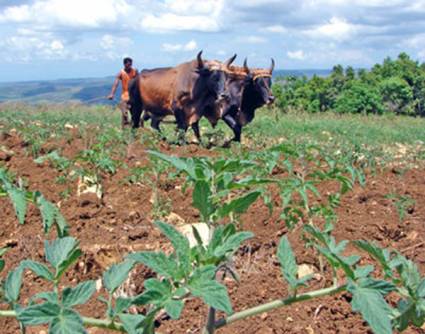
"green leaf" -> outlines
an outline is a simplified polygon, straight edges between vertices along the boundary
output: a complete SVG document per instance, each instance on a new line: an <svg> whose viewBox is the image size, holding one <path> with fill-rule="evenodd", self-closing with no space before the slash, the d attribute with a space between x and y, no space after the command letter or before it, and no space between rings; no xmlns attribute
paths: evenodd
<svg viewBox="0 0 425 334"><path fill-rule="evenodd" d="M145 318L143 315L121 314L118 315L118 316L128 334L138 334L142 332L138 329L141 325Z"/></svg>
<svg viewBox="0 0 425 334"><path fill-rule="evenodd" d="M181 300L177 300L169 299L165 304L165 310L170 317L174 320L175 320L179 319L182 311L184 307L184 302Z"/></svg>
<svg viewBox="0 0 425 334"><path fill-rule="evenodd" d="M44 302L46 303L34 305L26 308L18 312L18 320L24 324L25 326L29 326L45 324L49 323L56 317L60 314L61 310L59 304L48 302Z"/></svg>
<svg viewBox="0 0 425 334"><path fill-rule="evenodd" d="M10 248L5 247L7 248L0 248L0 257L4 256L9 249Z"/></svg>
<svg viewBox="0 0 425 334"><path fill-rule="evenodd" d="M23 268L19 266L8 274L4 285L5 295L7 301L12 302L17 302L19 298L20 291L22 284L22 278Z"/></svg>
<svg viewBox="0 0 425 334"><path fill-rule="evenodd" d="M197 268L189 282L188 287L191 293L196 297L200 298L208 305L218 310L224 311L228 314L233 313L232 309L229 296L226 287L219 283L215 279L215 266L206 266L201 268Z"/></svg>
<svg viewBox="0 0 425 334"><path fill-rule="evenodd" d="M421 283L421 279L419 271L416 265L413 261L407 259L400 255L398 257L403 260L401 260L403 264L397 268L399 272L402 279L403 283L404 286L409 289L410 293L413 295L415 294L418 288Z"/></svg>
<svg viewBox="0 0 425 334"><path fill-rule="evenodd" d="M59 237L66 237L69 233L69 227L65 219L62 215L57 207L52 203L45 199L43 195L38 194L36 201L41 214L45 233L48 233L53 225L56 224L57 229Z"/></svg>
<svg viewBox="0 0 425 334"><path fill-rule="evenodd" d="M395 327L401 332L407 329L408 326L411 321L415 316L415 305L413 302L402 299L398 302L397 307L396 313L397 317L394 320Z"/></svg>
<svg viewBox="0 0 425 334"><path fill-rule="evenodd" d="M151 304L155 304L155 305L159 304L163 300L163 296L160 292L151 290L150 291L146 291L142 294L137 296L133 298L133 304L138 306Z"/></svg>
<svg viewBox="0 0 425 334"><path fill-rule="evenodd" d="M219 211L220 218L221 217L226 217L231 213L241 214L247 211L250 206L254 203L261 194L261 192L259 191L255 191L247 194L241 197L235 199L228 203L224 204L222 208Z"/></svg>
<svg viewBox="0 0 425 334"><path fill-rule="evenodd" d="M363 317L368 323L372 329L377 334L391 334L392 332L391 320L390 318L391 310L380 292L372 289L360 287L352 284L349 289L353 296L352 302L351 302L353 311L361 313Z"/></svg>
<svg viewBox="0 0 425 334"><path fill-rule="evenodd" d="M362 240L357 240L359 241L354 241L354 243L358 248L363 250L370 254L373 258L379 262L383 268L387 276L391 276L392 275L392 271L388 261L390 261L389 254L387 251L380 248L376 245L366 241Z"/></svg>
<svg viewBox="0 0 425 334"><path fill-rule="evenodd" d="M5 266L5 261L1 259L0 260L0 272L3 271L3 270Z"/></svg>
<svg viewBox="0 0 425 334"><path fill-rule="evenodd" d="M186 172L192 179L196 180L198 178L197 177L193 168L183 159L176 157L166 155L158 152L152 151L147 151L149 154L161 159L161 160L165 161L174 166L177 170Z"/></svg>
<svg viewBox="0 0 425 334"><path fill-rule="evenodd" d="M211 201L211 192L209 184L205 181L196 181L192 196L193 200L193 206L199 210L204 222L208 223L209 217L214 210L213 205Z"/></svg>
<svg viewBox="0 0 425 334"><path fill-rule="evenodd" d="M79 284L75 287L71 288L68 287L63 290L62 298L62 302L65 307L72 307L76 305L85 304L91 297L96 290L96 283L93 281L86 281L88 282L83 282Z"/></svg>
<svg viewBox="0 0 425 334"><path fill-rule="evenodd" d="M212 237L210 242L208 246L209 249L214 249L218 247L218 246L222 244L222 240L226 237L223 236L225 229L226 228L222 225L220 225L214 228ZM234 230L228 232L229 236L235 233L236 230L233 224L229 224L225 226L228 227L233 227Z"/></svg>
<svg viewBox="0 0 425 334"><path fill-rule="evenodd" d="M30 260L26 260L20 263L22 268L28 269L32 271L39 277L41 277L49 281L53 281L54 280L54 276L47 267L43 264Z"/></svg>
<svg viewBox="0 0 425 334"><path fill-rule="evenodd" d="M123 312L127 310L133 303L134 298L129 298L119 297L116 299L115 308L115 313L118 314Z"/></svg>
<svg viewBox="0 0 425 334"><path fill-rule="evenodd" d="M157 221L155 224L161 231L171 242L175 251L180 264L180 269L181 267L185 274L189 273L191 268L190 249L190 245L188 239L174 228L174 227L163 222Z"/></svg>
<svg viewBox="0 0 425 334"><path fill-rule="evenodd" d="M151 269L160 275L166 278L171 278L175 276L178 270L178 265L172 257L167 257L164 253L160 252L156 253L152 252L141 252L137 253L129 254L128 258L137 262L143 264Z"/></svg>
<svg viewBox="0 0 425 334"><path fill-rule="evenodd" d="M50 291L52 292L42 292L35 295L31 297L29 304L32 305L34 301L39 300L41 300L55 304L59 304L59 301L58 296L56 292Z"/></svg>
<svg viewBox="0 0 425 334"><path fill-rule="evenodd" d="M420 299L421 298L425 298L425 277L421 282L419 286L418 285L417 294Z"/></svg>
<svg viewBox="0 0 425 334"><path fill-rule="evenodd" d="M286 280L293 290L298 287L297 273L298 269L293 251L289 242L286 236L282 237L279 245L277 255L279 259L281 266L281 270Z"/></svg>
<svg viewBox="0 0 425 334"><path fill-rule="evenodd" d="M165 281L161 281L157 279L153 278L145 281L144 286L148 291L154 291L165 297L171 296L172 288L169 282L164 280Z"/></svg>
<svg viewBox="0 0 425 334"><path fill-rule="evenodd" d="M220 245L215 248L214 251L214 255L219 258L228 254L232 254L239 248L242 243L248 239L252 238L254 236L253 233L249 232L240 232L232 235Z"/></svg>
<svg viewBox="0 0 425 334"><path fill-rule="evenodd" d="M16 215L20 224L24 224L25 220L26 213L27 207L26 196L26 192L23 190L16 188L15 187L10 185L11 186L6 188L8 194L11 200L15 210Z"/></svg>
<svg viewBox="0 0 425 334"><path fill-rule="evenodd" d="M114 293L117 288L126 280L135 263L133 261L127 260L119 264L115 264L110 267L103 275L103 284L109 293Z"/></svg>
<svg viewBox="0 0 425 334"><path fill-rule="evenodd" d="M78 313L71 309L62 309L58 316L52 319L49 329L49 334L86 334L87 332L83 325L83 321L81 317Z"/></svg>
<svg viewBox="0 0 425 334"><path fill-rule="evenodd" d="M371 278L363 278L365 279L361 279L358 283L360 287L365 288L371 289L377 291L382 295L384 296L393 291L397 291L397 288L393 283L381 280L379 280Z"/></svg>
<svg viewBox="0 0 425 334"><path fill-rule="evenodd" d="M375 269L373 265L366 265L368 266L357 267L354 272L356 279L363 278L365 278L371 274L374 270Z"/></svg>
<svg viewBox="0 0 425 334"><path fill-rule="evenodd" d="M77 259L81 254L81 252L78 248L78 241L71 237L67 237L63 238L54 240L50 243L47 241L45 241L45 253L46 259L56 270L55 279L59 279L62 275Z"/></svg>

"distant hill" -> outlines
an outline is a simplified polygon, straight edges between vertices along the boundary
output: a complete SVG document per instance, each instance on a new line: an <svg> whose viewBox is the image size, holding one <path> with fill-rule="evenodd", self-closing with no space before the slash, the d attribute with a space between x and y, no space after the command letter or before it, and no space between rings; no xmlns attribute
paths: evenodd
<svg viewBox="0 0 425 334"><path fill-rule="evenodd" d="M92 78L39 81L0 83L0 102L17 101L32 103L48 102L52 103L73 102L78 102L90 104L109 104L114 103L105 99L109 93L114 80L113 76L103 78ZM330 74L330 70L313 70L277 70L273 73L275 77L284 76L305 76L310 77L315 74L321 76L326 76ZM119 88L116 95L118 100L121 93Z"/></svg>

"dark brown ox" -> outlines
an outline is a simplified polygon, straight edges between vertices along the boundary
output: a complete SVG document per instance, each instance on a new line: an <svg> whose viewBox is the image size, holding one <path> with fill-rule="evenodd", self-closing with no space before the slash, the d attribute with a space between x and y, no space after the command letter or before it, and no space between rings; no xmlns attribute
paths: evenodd
<svg viewBox="0 0 425 334"><path fill-rule="evenodd" d="M225 74L222 68L222 64L218 62L210 62L202 60L202 50L197 56L196 60L184 63L172 68L162 68L150 70L143 70L136 79L135 81L130 84L130 99L133 128L140 127L140 119L143 109L146 114L145 120L151 118L151 126L159 131L159 123L168 115L174 115L175 117L178 129L186 131L188 126L192 126L198 138L199 134L198 122L204 110L214 108L216 102L225 97ZM236 55L230 59L225 63L230 65L236 57Z"/></svg>
<svg viewBox="0 0 425 334"><path fill-rule="evenodd" d="M271 90L272 80L272 74L275 64L273 58L270 69L256 69L252 70L248 68L246 59L243 67L235 67L237 66L226 67L226 91L227 95L226 99L221 100L214 110L208 110L203 113L208 120L214 128L220 118L233 130L234 136L233 141L240 142L241 138L242 127L251 122L255 115L255 110L263 106L273 103L274 97Z"/></svg>

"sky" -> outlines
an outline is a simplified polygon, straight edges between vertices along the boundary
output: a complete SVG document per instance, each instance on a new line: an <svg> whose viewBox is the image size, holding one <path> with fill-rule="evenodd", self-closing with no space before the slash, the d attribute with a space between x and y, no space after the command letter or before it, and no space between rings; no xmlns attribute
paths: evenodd
<svg viewBox="0 0 425 334"><path fill-rule="evenodd" d="M224 60L237 53L236 63L242 64L244 58L248 56L248 65L255 67L268 67L272 56L275 60L277 69L327 69L336 64L349 65L359 68L369 67L388 56L395 57L403 50L416 60L425 61L425 0L238 0L4 0L0 0L0 81L40 80L45 79L99 77L114 75L120 70L123 56L131 56L137 69L171 66L194 58L199 50L203 50L205 58Z"/></svg>

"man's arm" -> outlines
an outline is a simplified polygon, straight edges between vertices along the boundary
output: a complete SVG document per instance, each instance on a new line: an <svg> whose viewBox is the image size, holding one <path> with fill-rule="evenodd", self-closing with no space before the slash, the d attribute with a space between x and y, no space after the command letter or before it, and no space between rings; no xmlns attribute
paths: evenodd
<svg viewBox="0 0 425 334"><path fill-rule="evenodd" d="M121 79L121 73L119 73L116 77L114 82L112 88L110 95L107 97L109 100L113 100L114 98L114 96L119 84L119 82Z"/></svg>

